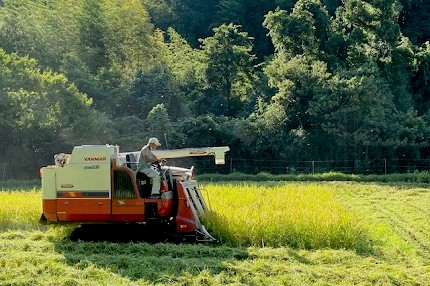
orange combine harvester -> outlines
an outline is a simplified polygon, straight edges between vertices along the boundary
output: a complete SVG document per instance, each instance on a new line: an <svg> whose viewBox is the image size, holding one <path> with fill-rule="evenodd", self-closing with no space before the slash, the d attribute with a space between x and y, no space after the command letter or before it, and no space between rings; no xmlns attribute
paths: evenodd
<svg viewBox="0 0 430 286"><path fill-rule="evenodd" d="M174 235L181 235L192 237L199 241L211 241L215 240L208 232L200 220L207 210L206 205L193 173L193 168L189 169L164 165L153 166L160 172L161 184L159 199L150 197L152 182L147 176L137 171L137 162L140 155L140 151L120 153L118 146L110 145L84 145L74 147L71 154L59 154L55 156L55 165L41 167L43 211L41 223L131 223L157 225ZM168 159L201 156L215 156L215 164L224 164L225 153L229 151L229 147L206 147L170 150L158 150L152 151L158 159Z"/></svg>

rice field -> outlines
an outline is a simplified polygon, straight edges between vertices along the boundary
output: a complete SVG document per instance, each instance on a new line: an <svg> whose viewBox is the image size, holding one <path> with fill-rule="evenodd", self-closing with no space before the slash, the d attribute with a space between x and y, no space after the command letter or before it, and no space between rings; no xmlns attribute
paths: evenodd
<svg viewBox="0 0 430 286"><path fill-rule="evenodd" d="M38 221L40 217L42 209L41 192L40 190L34 188L30 190L18 190L0 191L0 231L9 230L38 230L43 228Z"/></svg>
<svg viewBox="0 0 430 286"><path fill-rule="evenodd" d="M41 210L40 193L39 189L0 191L0 285L430 285L430 187L406 184L388 185L373 183L341 182L271 182L273 183L206 184L201 187L212 212L205 218L205 224L222 243L212 244L130 243L71 241L70 234L76 226L39 226L38 221Z"/></svg>
<svg viewBox="0 0 430 286"><path fill-rule="evenodd" d="M207 185L206 200L211 207L211 211L205 219L206 226L222 242L238 246L268 246L272 247L289 246L308 249L329 248L335 248L362 249L366 247L364 227L357 216L353 213L348 211L344 205L334 198L334 194L327 185L309 184L290 184L271 187L254 185L228 185Z"/></svg>

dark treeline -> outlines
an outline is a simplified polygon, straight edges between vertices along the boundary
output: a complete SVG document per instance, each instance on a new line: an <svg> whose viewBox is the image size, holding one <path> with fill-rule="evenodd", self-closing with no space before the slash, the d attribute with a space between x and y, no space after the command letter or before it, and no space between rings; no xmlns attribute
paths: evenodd
<svg viewBox="0 0 430 286"><path fill-rule="evenodd" d="M136 150L142 146L150 136L156 136L169 148L227 145L231 147L230 157L278 160L327 160L418 159L429 159L430 109L430 2L418 0L343 0L208 0L204 1L186 0L0 0L0 162L45 162L58 152L69 152L74 144L119 144L122 150Z"/></svg>

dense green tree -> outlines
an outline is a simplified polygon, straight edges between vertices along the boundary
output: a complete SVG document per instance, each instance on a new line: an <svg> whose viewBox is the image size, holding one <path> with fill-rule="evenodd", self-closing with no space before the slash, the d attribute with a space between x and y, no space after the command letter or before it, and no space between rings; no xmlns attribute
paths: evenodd
<svg viewBox="0 0 430 286"><path fill-rule="evenodd" d="M399 12L394 1L383 1L372 3L352 0L345 2L345 7L338 8L337 17L330 26L327 14L318 1L298 1L290 13L279 9L267 15L264 24L269 30L276 52L274 57L265 69L269 85L275 87L277 92L269 106L279 110L280 106L285 109L284 130L291 130L284 138L292 140L293 147L303 151L307 145L318 151L312 156L317 157L325 153L341 155L343 159L361 158L362 154L373 157L381 156L388 145L391 150L397 150L406 140L411 148L419 145L420 137L400 135L398 130L408 130L400 123L407 118L412 122L422 122L411 109L412 107L408 81L413 61L413 49L407 40L400 41L401 35L396 20ZM327 71L329 67L337 76L333 76ZM392 7L384 12L384 5ZM334 54L329 47L336 47ZM346 60L343 65L336 63ZM267 108L266 112L270 112L273 108ZM328 67L325 60L330 63ZM352 68L350 71L344 67Z"/></svg>
<svg viewBox="0 0 430 286"><path fill-rule="evenodd" d="M393 100L393 95L390 90L390 85L381 77L375 76L375 66L368 66L355 71L346 72L333 77L329 80L327 92L316 98L310 103L309 112L312 123L315 129L314 134L321 138L325 138L328 142L320 141L315 141L311 144L317 144L319 149L332 156L336 153L335 157L324 159L340 159L351 160L356 159L395 158L403 159L408 158L414 159L419 158L419 149L425 145L425 135L428 131L425 126L424 119L418 116L415 111L411 110L404 112L397 110Z"/></svg>
<svg viewBox="0 0 430 286"><path fill-rule="evenodd" d="M185 137L184 138L185 146L205 147L206 146L220 146L227 145L233 148L233 146L237 146L237 136L235 133L235 120L225 116L215 116L210 114L208 115L203 115L185 118L178 122L177 127ZM231 151L235 152L238 150L233 150Z"/></svg>
<svg viewBox="0 0 430 286"><path fill-rule="evenodd" d="M171 118L176 119L186 114L186 106L182 94L179 90L175 80L172 74L165 64L161 64L147 69L143 68L137 71L135 78L129 88L129 96L124 98L121 102L118 102L119 110L119 114L124 115L130 115L134 114L139 116L142 118L146 118L152 109L159 104L163 104L163 106L167 111Z"/></svg>
<svg viewBox="0 0 430 286"><path fill-rule="evenodd" d="M0 45L5 51L10 53L14 52L24 56L29 56L37 59L39 64L55 70L59 69L64 54L77 48L78 44L77 23L77 18L78 11L77 6L67 1L57 1L53 0L43 1L6 0L0 10Z"/></svg>
<svg viewBox="0 0 430 286"><path fill-rule="evenodd" d="M329 14L329 15L334 16L336 9L341 5L343 1L341 0L321 0L322 3L326 8Z"/></svg>
<svg viewBox="0 0 430 286"><path fill-rule="evenodd" d="M297 56L289 60L285 59L282 55L278 55L266 68L265 71L269 79L269 84L277 89L277 93L272 99L276 104L280 104L285 109L286 117L286 127L289 129L302 129L307 130L311 128L309 120L308 107L309 103L316 97L325 92L325 84L330 75L327 71L326 63L319 61L313 61L304 56Z"/></svg>
<svg viewBox="0 0 430 286"><path fill-rule="evenodd" d="M119 117L115 118L114 123L115 127L114 127L117 132L117 135L111 143L118 144L122 150L137 150L147 143L147 138L145 141L145 135L144 133L146 129L145 122L146 118L141 118L136 115L126 115Z"/></svg>
<svg viewBox="0 0 430 286"><path fill-rule="evenodd" d="M119 65L125 77L132 77L136 69L141 65L142 61L151 61L155 54L154 39L152 38L154 30L153 26L149 21L149 17L139 0L130 0L118 2L111 0L82 0L80 13L78 18L79 28L80 48L78 54L87 65L89 69L93 74L97 74L103 68L108 69L113 66Z"/></svg>
<svg viewBox="0 0 430 286"><path fill-rule="evenodd" d="M210 35L212 27L214 8L218 1L219 0L194 1L196 0L162 0L160 1L144 0L143 4L153 20L156 27L166 31L169 27L173 28L187 40L193 47L197 47L199 43L197 39L206 37Z"/></svg>
<svg viewBox="0 0 430 286"><path fill-rule="evenodd" d="M393 101L398 111L405 112L415 108L413 98L410 78L414 68L414 48L409 40L402 36L398 22L401 9L398 1L390 0L371 1L353 0L347 0L345 5L339 8L330 28L330 38L327 46L333 49L329 65L332 69L354 70L369 65L377 65L375 77L383 77L390 86L389 90L393 96Z"/></svg>
<svg viewBox="0 0 430 286"><path fill-rule="evenodd" d="M145 9L149 14L152 21L157 28L166 31L167 29L175 26L174 23L179 20L175 10L168 0L163 0L156 1L148 0L143 0L142 2Z"/></svg>
<svg viewBox="0 0 430 286"><path fill-rule="evenodd" d="M193 103L203 96L202 92L204 84L204 73L205 67L203 61L203 52L199 49L195 49L180 35L174 30L174 29L169 28L167 32L166 39L163 49L160 49L160 58L168 67L172 74L171 80L174 81L179 93L184 94L177 100L181 100L177 103L189 110L185 113L189 116L188 112L194 110L195 105Z"/></svg>
<svg viewBox="0 0 430 286"><path fill-rule="evenodd" d="M354 158L368 157L371 151L373 156L384 146L394 141L395 135L391 133L396 125L396 115L398 114L392 100L392 95L386 82L382 79L374 76L374 67L368 67L356 72L348 72L332 77L329 81L326 92L315 98L310 103L309 111L311 118L312 124L320 134L326 134L331 137L330 141L336 144L330 148L338 148L335 153L342 156L341 158L350 160ZM319 144L326 145L322 142L315 142Z"/></svg>
<svg viewBox="0 0 430 286"><path fill-rule="evenodd" d="M278 0L274 1L254 0L221 0L216 7L215 14L213 22L213 26L219 26L222 24L227 24L231 23L242 26L244 31L247 31L250 36L254 38L254 49L256 54L259 59L264 60L265 57L271 55L273 51L273 46L266 34L267 32L262 25L265 16L269 11L273 11L278 7L288 11L292 8L297 0Z"/></svg>
<svg viewBox="0 0 430 286"><path fill-rule="evenodd" d="M148 114L146 121L145 138L155 137L159 138L160 142L164 143L163 149L167 149L176 148L182 144L184 139L183 135L178 132L170 118L167 110L163 104L158 104L152 108Z"/></svg>
<svg viewBox="0 0 430 286"><path fill-rule="evenodd" d="M158 54L157 40L154 37L154 27L149 18L149 15L143 7L140 0L126 0L122 1L110 0L104 0L101 8L102 16L101 20L103 41L108 59L108 67L118 65L124 77L128 79L133 77L135 71L143 65L153 65ZM96 28L93 32L98 32Z"/></svg>
<svg viewBox="0 0 430 286"><path fill-rule="evenodd" d="M86 93L93 99L97 109L109 112L123 96L127 96L126 87L132 79L136 70L144 63L149 66L157 62L157 40L154 36L154 28L140 1L136 0L130 0L118 2L111 0L81 0L73 2L67 1L19 1L6 1L0 12L0 40L6 51L15 52L21 55L29 55L37 60L42 66L51 68L66 74L69 79L75 82L80 90Z"/></svg>
<svg viewBox="0 0 430 286"><path fill-rule="evenodd" d="M425 21L430 4L420 0L305 0L214 0L197 2L193 0L75 0L0 0L0 46L5 50L0 50L0 136L7 139L0 142L0 148L10 154L23 150L29 155L48 147L51 160L52 150L72 144L115 143L132 151L145 144L148 137L157 136L171 148L192 146L229 145L235 158L256 158L299 160L331 159L352 162L357 159L388 158L417 158L430 156L429 137L430 110L428 26Z"/></svg>
<svg viewBox="0 0 430 286"><path fill-rule="evenodd" d="M319 58L319 55L324 53L324 48L327 38L329 19L328 13L322 5L319 0L299 0L295 5L291 13L278 8L273 12L268 13L263 24L268 30L274 46L277 53L290 58L302 54Z"/></svg>
<svg viewBox="0 0 430 286"><path fill-rule="evenodd" d="M203 59L203 54L201 50L192 48L190 44L178 33L172 28L168 28L164 52L162 55L165 61L178 83L183 86L192 85L196 82L202 82L204 70Z"/></svg>
<svg viewBox="0 0 430 286"><path fill-rule="evenodd" d="M264 24L269 31L276 53L264 70L268 78L268 84L276 89L277 93L272 99L272 104L285 109L284 129L291 130L293 135L303 136L304 132L309 132L312 127L309 120L308 105L314 98L325 91L325 82L330 76L325 62L318 60L323 54L321 49L327 40L328 15L324 8L319 1L312 1L304 0L296 3L291 13L278 9L267 14Z"/></svg>
<svg viewBox="0 0 430 286"><path fill-rule="evenodd" d="M401 35L399 26L397 22L401 8L398 1L394 0L364 1L366 0L346 0L344 6L340 6L336 13L336 17L333 23L331 31L345 41L348 48L345 60L349 67L357 67L371 60L380 63L388 63L392 61L392 51L398 43Z"/></svg>
<svg viewBox="0 0 430 286"><path fill-rule="evenodd" d="M264 100L260 99L257 102L254 112L245 120L238 122L235 132L236 135L239 139L242 147L240 151L250 158L257 158L273 160L284 159L290 159L287 154L289 148L291 151L292 143L290 135L289 137L289 132L285 127L287 116L284 106L278 102L267 104Z"/></svg>
<svg viewBox="0 0 430 286"><path fill-rule="evenodd" d="M103 0L83 0L81 8L81 13L79 13L78 21L79 41L79 54L88 67L91 73L95 74L100 68L108 66L108 53L104 37L104 28L105 22L102 13L102 4Z"/></svg>
<svg viewBox="0 0 430 286"><path fill-rule="evenodd" d="M416 54L417 65L414 73L412 77L412 89L414 93L414 99L417 111L419 115L426 114L430 109L430 43L426 41L423 46L419 48Z"/></svg>
<svg viewBox="0 0 430 286"><path fill-rule="evenodd" d="M241 25L245 23L246 19L245 20L246 8L246 0L220 0L216 8L216 13L215 17L216 21L220 24L227 24L232 23L237 25Z"/></svg>
<svg viewBox="0 0 430 286"><path fill-rule="evenodd" d="M396 106L399 111L406 112L417 107L414 103L412 91L412 87L411 76L416 68L416 61L415 48L407 37L401 37L398 43L393 48L391 52L391 60L381 66L381 73L387 80L390 85L390 89L394 97L393 99Z"/></svg>
<svg viewBox="0 0 430 286"><path fill-rule="evenodd" d="M78 18L80 25L79 33L80 39L80 48L73 52L69 53L64 57L62 70L69 78L75 82L80 89L88 94L94 101L94 106L98 109L108 113L114 108L123 107L130 97L129 83L133 80L137 70L145 63L148 68L155 63L157 40L154 36L154 27L149 21L148 15L139 1L135 0L127 0L120 3L110 0L82 0L81 11ZM121 108L114 116L125 113L131 115Z"/></svg>
<svg viewBox="0 0 430 286"><path fill-rule="evenodd" d="M7 130L8 140L2 141L7 144L17 145L27 149L31 146L52 141L67 143L99 142L109 138L113 135L109 126L109 120L103 115L91 109L91 99L82 93L61 74L39 70L36 60L19 57L15 54L8 54L0 49L0 92L1 130Z"/></svg>
<svg viewBox="0 0 430 286"><path fill-rule="evenodd" d="M401 0L400 2L404 5L400 16L399 23L402 29L402 33L410 39L415 45L420 45L427 41L430 41L430 25L428 21L430 17L430 2L421 0Z"/></svg>
<svg viewBox="0 0 430 286"><path fill-rule="evenodd" d="M207 94L199 104L207 107L209 112L230 116L236 116L240 114L242 103L248 101L253 82L253 61L255 57L252 53L252 39L244 32L239 31L240 27L232 24L227 25L222 25L214 29L214 36L206 38L202 42L202 47L205 57L204 61L206 65L205 75L207 86Z"/></svg>
<svg viewBox="0 0 430 286"><path fill-rule="evenodd" d="M392 152L392 156L402 159L418 159L422 158L420 151L426 148L429 148L429 144L428 139L430 135L429 121L426 121L426 116L418 116L417 112L413 110L409 110L408 112L403 112L399 114L397 129L393 129L396 140L395 145L390 146L387 153Z"/></svg>

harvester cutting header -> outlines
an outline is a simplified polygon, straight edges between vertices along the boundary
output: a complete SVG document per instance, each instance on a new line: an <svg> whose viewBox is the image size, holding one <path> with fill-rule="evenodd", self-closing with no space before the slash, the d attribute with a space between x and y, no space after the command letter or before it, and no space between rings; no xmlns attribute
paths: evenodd
<svg viewBox="0 0 430 286"><path fill-rule="evenodd" d="M209 241L214 239L206 230L199 219L206 213L207 208L193 173L193 168L185 168L162 165L154 161L150 168L159 175L152 179L141 171L142 151L124 152L119 152L119 146L109 145L83 145L74 147L71 154L62 153L54 156L56 164L41 168L43 209L42 221L49 223L137 223L158 225L165 229L168 233L194 237L198 240ZM170 150L152 150L153 155L159 160L200 156L215 156L215 164L224 164L226 154L230 147L205 147ZM157 188L156 195L152 194L154 184Z"/></svg>

